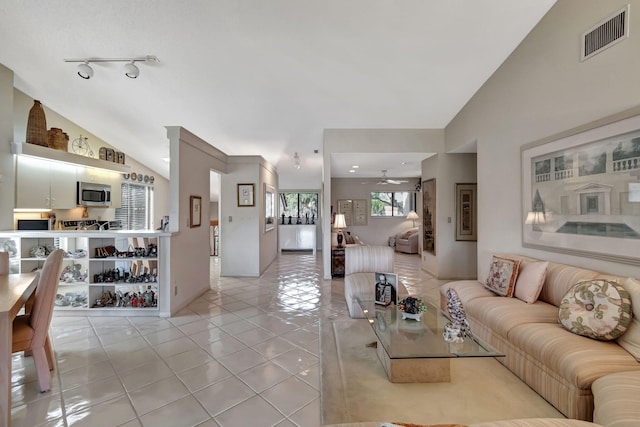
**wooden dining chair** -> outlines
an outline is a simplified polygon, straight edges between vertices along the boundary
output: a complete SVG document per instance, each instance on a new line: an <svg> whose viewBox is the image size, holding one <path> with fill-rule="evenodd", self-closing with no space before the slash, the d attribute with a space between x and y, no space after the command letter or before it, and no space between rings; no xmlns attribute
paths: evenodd
<svg viewBox="0 0 640 427"><path fill-rule="evenodd" d="M32 309L29 314L16 317L13 323L13 334L12 353L23 351L33 356L41 392L45 392L51 389L51 376L50 372L54 367L53 353L48 334L60 275L61 274L64 251L59 249L52 252L47 258L39 275L37 287L35 293L35 301Z"/></svg>
<svg viewBox="0 0 640 427"><path fill-rule="evenodd" d="M0 275L8 275L9 273L9 253L7 252L0 252Z"/></svg>

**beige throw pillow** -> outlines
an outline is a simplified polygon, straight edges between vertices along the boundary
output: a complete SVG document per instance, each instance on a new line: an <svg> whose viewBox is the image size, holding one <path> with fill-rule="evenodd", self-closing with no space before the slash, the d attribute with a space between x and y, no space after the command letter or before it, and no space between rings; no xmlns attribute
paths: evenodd
<svg viewBox="0 0 640 427"><path fill-rule="evenodd" d="M506 297L512 297L514 292L515 285L519 270L520 260L505 258L497 256L493 256L488 277L486 278L485 287L498 295Z"/></svg>
<svg viewBox="0 0 640 427"><path fill-rule="evenodd" d="M515 297L527 303L532 304L536 302L544 284L547 270L549 263L545 261L538 262L531 262L521 263L515 287Z"/></svg>
<svg viewBox="0 0 640 427"><path fill-rule="evenodd" d="M627 330L622 336L617 339L617 343L633 356L637 360L640 362L640 281L633 278L629 278L624 281L623 286L630 295L632 308L634 315L632 321Z"/></svg>

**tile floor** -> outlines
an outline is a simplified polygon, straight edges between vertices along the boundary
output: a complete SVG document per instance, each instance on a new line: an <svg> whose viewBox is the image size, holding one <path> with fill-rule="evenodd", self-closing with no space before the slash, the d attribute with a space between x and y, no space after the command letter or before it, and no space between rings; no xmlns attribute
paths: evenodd
<svg viewBox="0 0 640 427"><path fill-rule="evenodd" d="M282 254L260 278L219 278L217 258L211 257L211 289L174 317L167 319L152 317L74 317L54 313L51 331L57 365L53 375L53 387L49 393L39 393L35 371L31 358L16 354L13 358L12 387L12 427L55 426L151 426L155 427L206 426L289 426L316 427L320 425L319 316L343 316L346 309L342 292L343 280L322 280L322 254ZM419 269L419 257L397 255L396 270L419 294L438 284Z"/></svg>

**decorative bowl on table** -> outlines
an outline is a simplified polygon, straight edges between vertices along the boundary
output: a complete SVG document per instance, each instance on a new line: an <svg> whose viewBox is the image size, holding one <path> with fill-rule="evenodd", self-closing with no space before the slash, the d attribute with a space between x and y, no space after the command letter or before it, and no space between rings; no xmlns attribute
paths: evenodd
<svg viewBox="0 0 640 427"><path fill-rule="evenodd" d="M398 302L398 308L402 313L402 319L412 319L420 322L421 315L426 311L426 307L421 299L409 296L402 300Z"/></svg>

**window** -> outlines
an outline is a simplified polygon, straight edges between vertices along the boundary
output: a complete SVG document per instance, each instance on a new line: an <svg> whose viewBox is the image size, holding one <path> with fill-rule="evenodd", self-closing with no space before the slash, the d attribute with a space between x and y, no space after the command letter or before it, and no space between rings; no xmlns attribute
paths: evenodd
<svg viewBox="0 0 640 427"><path fill-rule="evenodd" d="M416 204L416 192L371 192L371 215L379 217L398 216L402 216L406 217L411 210L415 210Z"/></svg>
<svg viewBox="0 0 640 427"><path fill-rule="evenodd" d="M280 193L280 214L285 216L294 218L301 217L303 224L308 216L310 224L313 219L316 224L318 221L318 193Z"/></svg>
<svg viewBox="0 0 640 427"><path fill-rule="evenodd" d="M121 186L122 199L121 208L117 208L115 214L115 218L121 222L123 229L132 230L152 229L153 207L153 187L128 183L122 183Z"/></svg>

